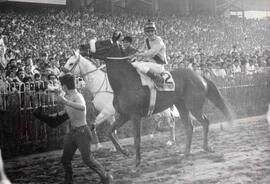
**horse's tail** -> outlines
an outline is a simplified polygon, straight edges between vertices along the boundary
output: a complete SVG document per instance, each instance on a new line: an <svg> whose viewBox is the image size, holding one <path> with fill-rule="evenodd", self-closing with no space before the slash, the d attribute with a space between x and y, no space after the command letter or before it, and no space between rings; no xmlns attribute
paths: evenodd
<svg viewBox="0 0 270 184"><path fill-rule="evenodd" d="M221 95L215 84L209 79L208 80L205 76L204 78L207 83L208 88L207 97L215 106L219 108L222 113L224 114L227 119L227 121L232 122L235 118L235 116L233 112L228 106L225 102L224 98Z"/></svg>

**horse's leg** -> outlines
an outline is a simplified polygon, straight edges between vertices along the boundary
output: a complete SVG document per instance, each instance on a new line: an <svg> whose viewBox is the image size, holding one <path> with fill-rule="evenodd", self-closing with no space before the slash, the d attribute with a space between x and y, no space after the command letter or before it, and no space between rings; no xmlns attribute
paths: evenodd
<svg viewBox="0 0 270 184"><path fill-rule="evenodd" d="M189 112L186 106L185 105L184 101L180 101L179 103L175 104L175 105L179 112L182 120L183 125L184 124L186 136L186 145L184 154L186 158L190 153L191 146L192 140L193 130L193 126L191 122L190 115L189 117Z"/></svg>
<svg viewBox="0 0 270 184"><path fill-rule="evenodd" d="M116 137L115 136L114 131L119 128L130 119L125 116L121 114L120 115L116 121L110 126L108 133L109 133L108 137L110 138L116 149L122 153L123 154L127 156L129 156L129 154L128 150L124 149L119 143Z"/></svg>
<svg viewBox="0 0 270 184"><path fill-rule="evenodd" d="M95 151L93 150L98 150L102 147L99 141L99 139L97 134L96 127L93 131L92 129L92 142L95 147L91 150Z"/></svg>
<svg viewBox="0 0 270 184"><path fill-rule="evenodd" d="M115 121L115 115L110 115L109 118L108 116L106 120L109 121L110 125L112 125ZM117 130L116 130L113 132L115 136L115 139L116 137L118 141L117 132Z"/></svg>
<svg viewBox="0 0 270 184"><path fill-rule="evenodd" d="M160 118L158 120L154 119L154 128L151 134L150 133L150 138L154 138L154 135L159 131L160 123L161 123Z"/></svg>
<svg viewBox="0 0 270 184"><path fill-rule="evenodd" d="M168 124L170 129L170 137L169 142L168 140L166 144L169 146L170 146L174 143L176 139L175 138L175 119L172 115L169 119L169 116L167 120L168 120Z"/></svg>
<svg viewBox="0 0 270 184"><path fill-rule="evenodd" d="M135 116L131 118L131 119L133 123L134 129L133 127L134 133L134 143L136 151L136 167L138 167L140 165L141 159L140 147L141 141L141 117L139 116Z"/></svg>
<svg viewBox="0 0 270 184"><path fill-rule="evenodd" d="M210 124L209 121L205 115L203 115L202 110L203 109L199 109L195 110L192 110L191 112L200 123L202 124L203 128L203 149L208 152L213 152L213 149L212 148L208 146L208 140L209 124Z"/></svg>
<svg viewBox="0 0 270 184"><path fill-rule="evenodd" d="M112 115L113 116L115 115L105 110L102 110L97 116L94 123L95 123L96 126L100 125L100 124L106 120L110 119Z"/></svg>
<svg viewBox="0 0 270 184"><path fill-rule="evenodd" d="M109 122L111 126L115 121L115 116L113 115L111 116L107 119ZM117 141L119 142L119 140L117 135L117 131L116 129L113 133L114 136ZM110 150L110 151L115 152L117 151L114 145Z"/></svg>
<svg viewBox="0 0 270 184"><path fill-rule="evenodd" d="M97 116L94 123L97 127L98 126L103 122L109 118L111 116L112 116L109 112L104 109L104 110L101 111ZM96 129L93 133L95 138L94 139L96 143L93 145L95 145L95 149L97 150L101 148L102 147L97 136Z"/></svg>

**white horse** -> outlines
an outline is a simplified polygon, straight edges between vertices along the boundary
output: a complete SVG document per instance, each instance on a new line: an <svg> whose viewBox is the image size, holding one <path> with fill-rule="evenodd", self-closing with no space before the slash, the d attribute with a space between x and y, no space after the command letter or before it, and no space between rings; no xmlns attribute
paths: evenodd
<svg viewBox="0 0 270 184"><path fill-rule="evenodd" d="M97 67L95 64L79 54L79 53L75 52L73 56L70 57L64 66L64 70L71 72L76 75L83 77L86 84L86 88L93 94L93 104L95 108L99 111L99 113L94 122L97 126L106 120L112 124L115 120L115 110L113 106L113 92L108 79L107 73L101 70L104 66ZM173 125L171 133L172 131L175 136L175 129ZM170 143L167 145L171 145Z"/></svg>
<svg viewBox="0 0 270 184"><path fill-rule="evenodd" d="M102 67L97 68L96 65L77 53L75 55L71 56L68 60L64 66L64 70L71 72L75 75L82 77L85 82L85 87L90 91L93 96L92 102L94 106L99 113L95 119L94 125L95 123L96 127L106 120L111 124L115 121L115 110L113 106L113 92L108 80L107 73L101 70ZM96 146L98 150L102 146L98 142Z"/></svg>
<svg viewBox="0 0 270 184"><path fill-rule="evenodd" d="M0 184L11 184L10 180L8 179L5 173L4 168L4 163L2 158L1 149L0 150Z"/></svg>

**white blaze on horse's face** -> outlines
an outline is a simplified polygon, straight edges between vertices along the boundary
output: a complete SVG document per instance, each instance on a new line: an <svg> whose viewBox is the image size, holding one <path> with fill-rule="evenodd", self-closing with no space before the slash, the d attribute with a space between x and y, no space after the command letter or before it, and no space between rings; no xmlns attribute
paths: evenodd
<svg viewBox="0 0 270 184"><path fill-rule="evenodd" d="M92 53L96 53L96 44L95 46L96 42L96 39L92 39L92 41L91 39L89 43L90 45L90 52Z"/></svg>
<svg viewBox="0 0 270 184"><path fill-rule="evenodd" d="M76 62L78 58L74 55L69 58L64 66L64 68L70 71L71 71L71 70L76 63ZM79 62L75 68L74 68L72 72L74 75L79 75L80 73L79 64Z"/></svg>

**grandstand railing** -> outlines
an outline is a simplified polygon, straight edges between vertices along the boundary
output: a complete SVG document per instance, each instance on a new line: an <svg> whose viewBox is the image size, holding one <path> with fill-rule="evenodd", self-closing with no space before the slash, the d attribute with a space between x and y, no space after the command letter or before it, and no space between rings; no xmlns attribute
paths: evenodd
<svg viewBox="0 0 270 184"><path fill-rule="evenodd" d="M48 108L49 107L56 106L55 93L55 92L48 90L48 84L49 83L41 81L43 82L35 82L17 83L11 82L13 83L7 83L2 86L1 85L0 102L0 109L4 111L8 111L15 108L18 110L24 111L27 110L34 109L38 107Z"/></svg>

